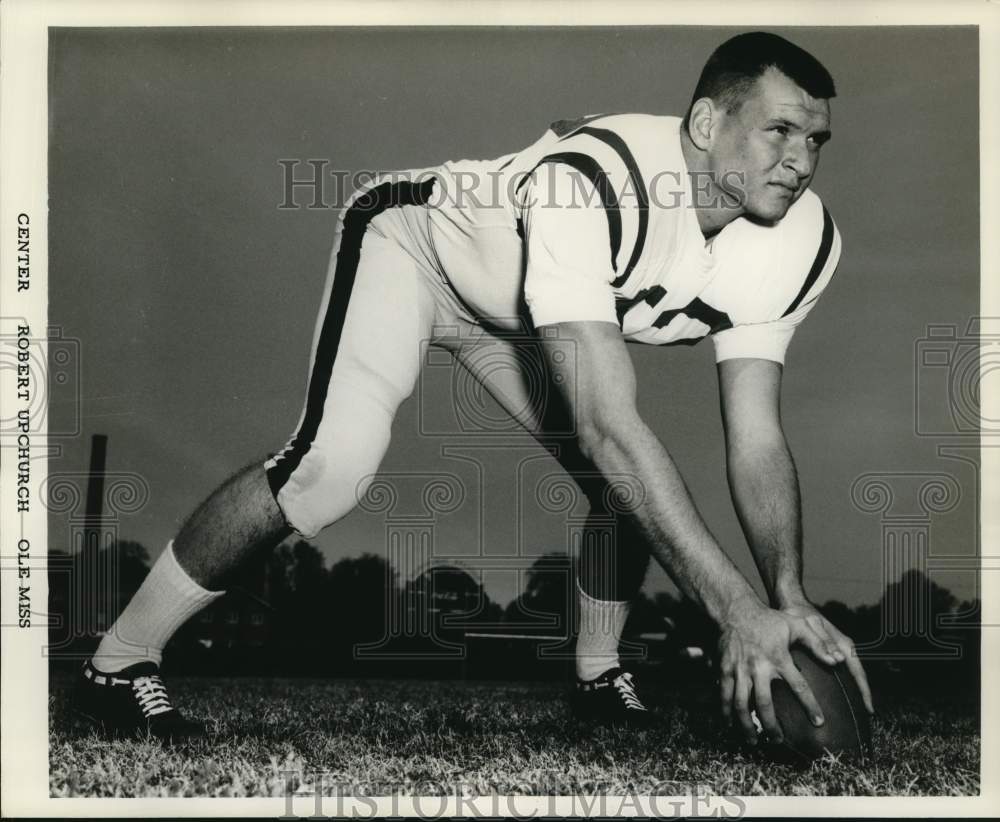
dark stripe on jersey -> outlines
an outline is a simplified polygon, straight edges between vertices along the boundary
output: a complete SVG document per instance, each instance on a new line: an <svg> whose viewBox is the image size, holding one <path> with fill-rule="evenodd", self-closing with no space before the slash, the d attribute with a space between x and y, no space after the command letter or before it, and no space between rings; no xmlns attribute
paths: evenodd
<svg viewBox="0 0 1000 822"><path fill-rule="evenodd" d="M610 130L590 127L584 127L578 130L576 134L586 134L604 142L617 152L626 166L636 196L638 208L638 227L636 239L630 259L622 274L611 283L614 288L619 288L624 285L640 257L643 250L648 228L649 214L648 194L640 171L634 157L624 140L616 133Z"/></svg>
<svg viewBox="0 0 1000 822"><path fill-rule="evenodd" d="M711 334L732 328L732 323L729 315L706 304L696 297L687 305L682 308L665 311L653 322L652 326L659 329L668 325L677 315L682 314L692 319L698 320L708 326Z"/></svg>
<svg viewBox="0 0 1000 822"><path fill-rule="evenodd" d="M623 324L625 315L635 306L641 302L644 302L651 307L661 300L667 294L666 290L663 286L657 285L640 291L632 298L616 297L616 309L619 325Z"/></svg>
<svg viewBox="0 0 1000 822"><path fill-rule="evenodd" d="M815 283L828 261L834 238L834 224L827 210L824 205L823 210L824 222L821 243L811 268L797 296L782 316L786 316L797 308Z"/></svg>
<svg viewBox="0 0 1000 822"><path fill-rule="evenodd" d="M586 154L575 152L563 152L545 156L539 163L539 167L542 163L563 163L572 167L587 177L594 186L600 197L608 220L612 270L617 271L617 257L620 249L622 232L621 219L617 198L613 188L606 174L593 158ZM527 175L518 188L531 176Z"/></svg>
<svg viewBox="0 0 1000 822"><path fill-rule="evenodd" d="M695 337L691 338L684 338L659 344L663 346L672 346L676 345L693 346L701 342L706 337Z"/></svg>
<svg viewBox="0 0 1000 822"><path fill-rule="evenodd" d="M319 428L360 258L362 242L369 224L378 215L390 208L425 204L430 199L436 179L432 177L419 184L408 182L384 183L373 188L358 198L344 215L341 240L336 259L333 286L323 322L307 393L306 410L302 423L291 442L276 457L277 463L266 473L272 494L277 494L308 452Z"/></svg>

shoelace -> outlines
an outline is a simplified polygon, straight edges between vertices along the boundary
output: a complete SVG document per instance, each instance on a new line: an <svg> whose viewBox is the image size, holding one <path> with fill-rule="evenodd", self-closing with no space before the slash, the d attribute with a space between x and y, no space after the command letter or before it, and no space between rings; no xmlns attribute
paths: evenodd
<svg viewBox="0 0 1000 822"><path fill-rule="evenodd" d="M628 709L632 710L645 711L647 710L638 698L631 680L633 679L629 673L623 673L612 682Z"/></svg>
<svg viewBox="0 0 1000 822"><path fill-rule="evenodd" d="M165 688L158 675L137 677L133 682L133 688L143 714L147 718L173 710Z"/></svg>

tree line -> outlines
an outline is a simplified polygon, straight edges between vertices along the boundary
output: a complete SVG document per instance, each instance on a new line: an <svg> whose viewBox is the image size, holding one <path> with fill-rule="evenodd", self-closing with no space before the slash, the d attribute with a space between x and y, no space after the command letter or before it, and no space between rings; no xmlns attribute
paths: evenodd
<svg viewBox="0 0 1000 822"><path fill-rule="evenodd" d="M239 570L226 584L227 594L186 624L165 650L165 663L178 672L223 674L557 678L571 678L576 601L574 560L564 552L541 555L524 571L522 590L505 608L491 599L474 573L454 565L432 565L412 579L403 580L384 558L371 554L341 559L328 567L319 548L302 539L287 542ZM822 613L856 641L871 676L891 685L976 691L979 681L980 601L960 601L948 590L914 568L887 586L877 603L852 607L834 600L820 605ZM74 663L89 654L143 580L150 566L149 552L139 543L123 541L90 555L53 554L50 563L50 658L54 665ZM691 601L664 591L652 597L641 595L632 608L621 651L626 664L711 676L717 632L710 620Z"/></svg>

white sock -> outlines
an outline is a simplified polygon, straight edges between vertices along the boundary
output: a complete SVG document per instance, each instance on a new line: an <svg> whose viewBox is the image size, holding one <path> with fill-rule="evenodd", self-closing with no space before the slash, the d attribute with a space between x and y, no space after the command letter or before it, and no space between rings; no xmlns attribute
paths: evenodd
<svg viewBox="0 0 1000 822"><path fill-rule="evenodd" d="M619 665L618 647L630 609L629 601L608 601L595 599L584 591L577 580L577 588L580 618L576 647L576 674L581 681L590 681L610 669Z"/></svg>
<svg viewBox="0 0 1000 822"><path fill-rule="evenodd" d="M188 618L225 593L224 591L208 591L192 580L175 559L172 540L153 566L138 590L99 645L92 662L97 671L114 673L136 663L152 661L159 665L162 659L162 650L169 639Z"/></svg>

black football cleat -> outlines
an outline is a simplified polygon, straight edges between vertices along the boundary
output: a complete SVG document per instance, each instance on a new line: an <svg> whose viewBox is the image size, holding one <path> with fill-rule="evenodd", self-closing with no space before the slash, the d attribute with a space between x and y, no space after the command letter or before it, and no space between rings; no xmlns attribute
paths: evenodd
<svg viewBox="0 0 1000 822"><path fill-rule="evenodd" d="M573 698L574 713L579 719L606 724L637 728L647 728L653 721L652 713L645 706L638 695L633 675L624 671L619 667L614 667L593 680L577 682Z"/></svg>
<svg viewBox="0 0 1000 822"><path fill-rule="evenodd" d="M186 718L171 705L166 689L159 676L158 666L152 662L137 663L115 673L101 673L87 660L78 679L73 707L75 711L99 726L107 735L117 737L140 737L151 736L169 742L175 742L205 734L204 726Z"/></svg>

